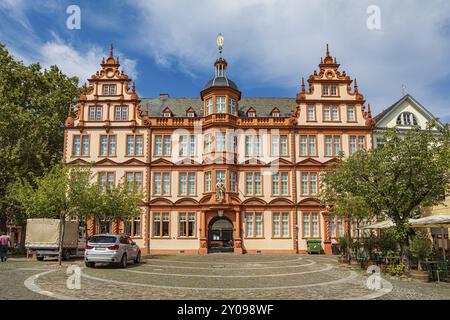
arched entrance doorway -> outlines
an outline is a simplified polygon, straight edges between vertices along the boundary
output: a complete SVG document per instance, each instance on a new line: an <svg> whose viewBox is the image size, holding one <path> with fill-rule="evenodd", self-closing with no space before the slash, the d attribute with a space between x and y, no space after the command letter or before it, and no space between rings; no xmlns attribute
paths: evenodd
<svg viewBox="0 0 450 320"><path fill-rule="evenodd" d="M217 217L212 219L208 227L208 253L221 252L234 252L233 243L233 226L232 222L228 219L224 217Z"/></svg>

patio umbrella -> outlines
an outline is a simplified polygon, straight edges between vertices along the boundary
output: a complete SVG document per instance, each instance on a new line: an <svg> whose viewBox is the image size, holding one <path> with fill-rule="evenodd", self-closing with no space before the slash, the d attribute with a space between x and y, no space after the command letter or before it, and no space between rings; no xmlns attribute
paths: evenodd
<svg viewBox="0 0 450 320"><path fill-rule="evenodd" d="M441 228L442 244L443 257L445 258L446 256L445 252L445 248L443 244L444 238L444 228L450 228L450 215L432 215L430 216L429 216L417 219L411 219L410 222L411 227L416 228Z"/></svg>
<svg viewBox="0 0 450 320"><path fill-rule="evenodd" d="M393 226L394 226L394 224L392 220L388 219L388 220L383 221L370 225L364 227L364 229L384 229L389 228Z"/></svg>
<svg viewBox="0 0 450 320"><path fill-rule="evenodd" d="M415 227L420 228L418 227L433 228L450 228L450 215L433 215L429 216L417 219L413 219L409 220L411 227Z"/></svg>

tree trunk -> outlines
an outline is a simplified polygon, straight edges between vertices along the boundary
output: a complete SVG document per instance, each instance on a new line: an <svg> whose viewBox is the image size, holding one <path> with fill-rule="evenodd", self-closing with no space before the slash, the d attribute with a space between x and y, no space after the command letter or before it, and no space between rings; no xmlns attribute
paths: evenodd
<svg viewBox="0 0 450 320"><path fill-rule="evenodd" d="M0 213L0 232L7 232L7 216L6 212L2 212L4 213Z"/></svg>
<svg viewBox="0 0 450 320"><path fill-rule="evenodd" d="M60 234L59 245L58 262L61 267L62 261L63 243L65 231L65 214L61 214L60 217Z"/></svg>
<svg viewBox="0 0 450 320"><path fill-rule="evenodd" d="M408 239L407 239L400 242L401 261L405 266L405 272L408 273L410 272L411 266L411 257L408 250L409 244L409 243Z"/></svg>
<svg viewBox="0 0 450 320"><path fill-rule="evenodd" d="M350 250L351 234L351 216L348 216L347 229L347 259L349 266L351 263L351 254Z"/></svg>

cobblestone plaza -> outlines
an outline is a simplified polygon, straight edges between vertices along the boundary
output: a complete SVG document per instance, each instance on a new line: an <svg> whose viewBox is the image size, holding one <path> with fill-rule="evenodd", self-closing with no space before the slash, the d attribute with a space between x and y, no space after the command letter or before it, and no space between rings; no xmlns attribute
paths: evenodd
<svg viewBox="0 0 450 320"><path fill-rule="evenodd" d="M382 276L381 290L370 290L367 286L367 280L370 275L363 270L339 264L335 257L316 255L250 255L238 256L227 254L213 254L204 256L180 255L159 255L147 257L140 265L129 265L127 269L122 269L112 266L102 266L92 269L83 268L82 260L69 261L59 268L56 261L39 262L25 259L13 259L0 265L0 278L2 285L0 292L0 299L104 299L111 300L174 299L289 299L297 300L310 299L326 300L373 299L450 299L450 285L446 283L422 283L412 280L403 280ZM70 264L81 267L81 278L80 289L67 289L67 268Z"/></svg>

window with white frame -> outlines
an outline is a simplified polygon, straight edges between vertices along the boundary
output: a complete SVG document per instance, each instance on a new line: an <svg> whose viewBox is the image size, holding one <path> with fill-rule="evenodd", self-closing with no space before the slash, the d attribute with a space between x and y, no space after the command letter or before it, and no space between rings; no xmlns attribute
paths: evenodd
<svg viewBox="0 0 450 320"><path fill-rule="evenodd" d="M169 135L156 135L155 137L154 156L170 156L171 152L171 136Z"/></svg>
<svg viewBox="0 0 450 320"><path fill-rule="evenodd" d="M124 121L128 120L128 106L115 106L114 109L114 120L117 121Z"/></svg>
<svg viewBox="0 0 450 320"><path fill-rule="evenodd" d="M350 155L353 155L358 150L365 150L365 136L349 136L349 151Z"/></svg>
<svg viewBox="0 0 450 320"><path fill-rule="evenodd" d="M170 195L170 173L166 172L155 172L153 175L153 194L155 195L166 196Z"/></svg>
<svg viewBox="0 0 450 320"><path fill-rule="evenodd" d="M115 183L115 173L113 172L99 172L98 175L98 181L100 188L101 191L103 192L107 190L110 191L112 191L114 187Z"/></svg>
<svg viewBox="0 0 450 320"><path fill-rule="evenodd" d="M153 237L162 238L164 237L169 238L170 236L169 232L170 228L170 213L168 212L153 212L153 227L152 229L153 233Z"/></svg>
<svg viewBox="0 0 450 320"><path fill-rule="evenodd" d="M338 89L337 85L332 85L331 88L331 95L335 95L334 96L338 95Z"/></svg>
<svg viewBox="0 0 450 320"><path fill-rule="evenodd" d="M80 156L84 157L89 156L89 142L90 140L89 135L74 135L73 138L73 144L72 155L75 156Z"/></svg>
<svg viewBox="0 0 450 320"><path fill-rule="evenodd" d="M318 238L319 236L319 213L317 212L304 212L302 213L303 217L303 237L306 238L312 237L313 238Z"/></svg>
<svg viewBox="0 0 450 320"><path fill-rule="evenodd" d="M248 195L262 195L262 187L261 172L246 172L245 175L245 194Z"/></svg>
<svg viewBox="0 0 450 320"><path fill-rule="evenodd" d="M102 106L89 106L89 121L101 121L102 119Z"/></svg>
<svg viewBox="0 0 450 320"><path fill-rule="evenodd" d="M224 96L217 96L216 99L216 113L226 113L226 97Z"/></svg>
<svg viewBox="0 0 450 320"><path fill-rule="evenodd" d="M206 134L204 139L205 149L205 153L211 153L212 151L212 134Z"/></svg>
<svg viewBox="0 0 450 320"><path fill-rule="evenodd" d="M317 156L317 139L316 135L301 135L300 138L300 156Z"/></svg>
<svg viewBox="0 0 450 320"><path fill-rule="evenodd" d="M206 116L210 115L212 114L213 102L212 98L208 98L206 101Z"/></svg>
<svg viewBox="0 0 450 320"><path fill-rule="evenodd" d="M276 173L272 174L272 194L275 195L286 195L289 193L288 186L288 172L278 172L280 173Z"/></svg>
<svg viewBox="0 0 450 320"><path fill-rule="evenodd" d="M356 121L355 108L355 106L353 105L348 105L347 108L347 120L352 122L355 121Z"/></svg>
<svg viewBox="0 0 450 320"><path fill-rule="evenodd" d="M116 93L116 85L112 85L104 84L103 87L103 95L115 95Z"/></svg>
<svg viewBox="0 0 450 320"><path fill-rule="evenodd" d="M229 113L233 115L235 114L236 110L236 101L234 99L230 98L228 99L229 103Z"/></svg>
<svg viewBox="0 0 450 320"><path fill-rule="evenodd" d="M195 216L195 212L179 212L179 237L195 237L195 224L196 220Z"/></svg>
<svg viewBox="0 0 450 320"><path fill-rule="evenodd" d="M285 135L272 135L271 138L271 146L272 156L286 156L288 155L287 142L287 136Z"/></svg>
<svg viewBox="0 0 450 320"><path fill-rule="evenodd" d="M301 175L301 194L304 195L317 195L318 193L318 176L317 172L302 172Z"/></svg>
<svg viewBox="0 0 450 320"><path fill-rule="evenodd" d="M126 172L125 177L125 183L127 192L131 192L133 191L138 192L142 191L142 172Z"/></svg>
<svg viewBox="0 0 450 320"><path fill-rule="evenodd" d="M100 138L100 156L115 156L116 154L116 135L101 135Z"/></svg>
<svg viewBox="0 0 450 320"><path fill-rule="evenodd" d="M211 192L212 190L212 176L211 171L207 171L209 172L205 172L205 192Z"/></svg>
<svg viewBox="0 0 450 320"><path fill-rule="evenodd" d="M325 135L325 156L339 156L341 139L339 135Z"/></svg>
<svg viewBox="0 0 450 320"><path fill-rule="evenodd" d="M143 154L143 135L127 135L127 140L126 155L129 156L142 156Z"/></svg>
<svg viewBox="0 0 450 320"><path fill-rule="evenodd" d="M287 212L273 212L272 215L272 236L275 238L288 238L289 236L289 213Z"/></svg>
<svg viewBox="0 0 450 320"><path fill-rule="evenodd" d="M230 171L230 191L233 192L237 192L237 173L234 171Z"/></svg>
<svg viewBox="0 0 450 320"><path fill-rule="evenodd" d="M215 149L216 152L225 152L226 150L226 133L224 132L216 132L215 134L215 138L216 142Z"/></svg>
<svg viewBox="0 0 450 320"><path fill-rule="evenodd" d="M261 212L246 212L245 215L245 236L248 238L259 238L263 237L263 213Z"/></svg>
<svg viewBox="0 0 450 320"><path fill-rule="evenodd" d="M313 105L308 105L307 108L307 121L316 121L315 112L315 106Z"/></svg>
<svg viewBox="0 0 450 320"><path fill-rule="evenodd" d="M196 173L194 172L180 172L179 175L179 195L195 195L196 191Z"/></svg>

